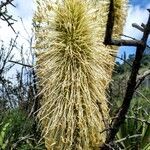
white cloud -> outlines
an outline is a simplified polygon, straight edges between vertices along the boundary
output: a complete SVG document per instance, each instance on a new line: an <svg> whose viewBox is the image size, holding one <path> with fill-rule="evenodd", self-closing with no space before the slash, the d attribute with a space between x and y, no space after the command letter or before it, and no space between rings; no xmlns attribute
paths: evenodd
<svg viewBox="0 0 150 150"><path fill-rule="evenodd" d="M21 32L19 33L25 34L24 28L21 22L20 18L24 19L23 20L24 25L26 29L27 29L29 33L31 32L31 28L33 13L34 15L35 6L32 0L14 0L13 4L17 7L16 8L12 7L14 6L8 5L8 10L9 14L13 16L13 18L17 20L18 21L13 23L15 24L13 26L16 32ZM15 35L11 29L11 28L8 27L6 22L4 22L0 21L0 39L6 40L10 38L10 37L14 37L14 35ZM5 36L4 34L5 32Z"/></svg>
<svg viewBox="0 0 150 150"><path fill-rule="evenodd" d="M28 38L28 35L29 34L31 34L32 21L32 17L35 9L34 0L14 0L14 4L16 5L16 9L11 6L9 6L9 13L12 15L18 20L13 26L16 31L16 32L20 32L21 36L24 38ZM125 27L124 28L124 34L130 36L137 38L140 38L142 34L141 32L136 29L132 27L132 23L138 23L139 25L142 23L146 23L148 18L148 11L146 11L146 8L142 8L138 5L134 6L131 5L129 8ZM9 41L10 39L15 37L15 35L11 29L11 28L8 27L6 22L4 22L0 21L0 40L2 39L5 41ZM24 25L28 33L27 34L19 18L19 17L23 18ZM148 8L150 7L150 3L147 7ZM24 41L23 42L24 44Z"/></svg>
<svg viewBox="0 0 150 150"><path fill-rule="evenodd" d="M29 46L29 42L28 44L27 39L29 39L29 35L31 35L32 31L31 32L32 24L32 17L35 9L34 0L14 0L14 4L16 5L16 9L11 6L9 6L9 13L15 17L18 21L14 23L14 25L13 26L16 31L16 32L20 32L20 36L21 35L18 40L19 42L20 47L23 44L27 49ZM142 33L136 29L132 27L132 23L136 23L140 25L142 24L140 23L146 23L149 15L147 10L146 9L146 8L150 8L150 4L143 8L138 5L134 6L131 5L129 8L125 27L124 28L124 34L135 38L140 39L142 35ZM0 21L0 40L3 40L8 43L10 40L10 39L15 37L15 35L11 28L7 26L7 23L5 22ZM132 53L133 51L131 47L130 50L127 50L127 56L128 54L128 53ZM19 18L20 17L22 17L23 18L24 26L22 24ZM18 60L19 56L19 54L17 50L16 52L16 57ZM25 30L24 29L25 26L26 29L28 33L27 34ZM123 52L122 48L121 51L118 53L122 53Z"/></svg>
<svg viewBox="0 0 150 150"><path fill-rule="evenodd" d="M128 14L126 22L124 29L124 34L135 38L140 39L142 35L142 32L138 30L137 29L132 27L132 23L138 23L136 24L141 25L142 23L146 24L149 16L149 15L148 11L145 9L150 7L150 4L145 7L147 8L143 8L138 5L134 6L130 5L132 6L129 7Z"/></svg>
<svg viewBox="0 0 150 150"><path fill-rule="evenodd" d="M14 2L17 8L16 11L20 17L27 18L31 18L34 12L35 8L35 6L33 0L25 0L19 1L21 0L15 0Z"/></svg>
<svg viewBox="0 0 150 150"><path fill-rule="evenodd" d="M14 54L15 55L13 59L14 60L16 61L21 60L21 54L20 56L21 48L22 44L24 49L23 53L24 51L25 64L32 64L31 61L32 60L31 57L29 49L30 49L30 45L28 40L32 37L32 18L34 13L35 7L35 6L32 0L14 0L13 4L17 7L15 8L9 5L8 10L9 14L13 16L13 18L17 20L17 22L14 22L13 26L15 30L18 34L19 31L19 36L17 40L17 48L14 49L12 54ZM1 20L0 21L0 40L3 40L6 47L9 47L9 43L12 37L13 39L17 36L16 35L10 27L7 26L9 25L5 22ZM20 65L16 65L8 72L7 73L5 77L7 78L12 77L12 82L16 75L16 71L14 70L20 70L21 68L21 66ZM20 18L22 18L23 21L23 25L22 22Z"/></svg>
<svg viewBox="0 0 150 150"><path fill-rule="evenodd" d="M142 36L143 33L137 29L132 27L132 23L135 23L139 25L139 27L142 23L146 24L148 20L149 14L149 12L145 9L150 8L150 2L149 5L148 5L144 8L139 5L130 5L129 9L128 10L128 15L126 21L126 23L124 29L123 34L137 39L139 40L143 37ZM134 47L126 47L124 46L119 48L118 56L122 57L121 56L125 51L127 55L127 58L129 54L131 54L135 53L136 48ZM124 36L123 39L126 39ZM119 61L118 58L117 61ZM149 38L150 40L150 37Z"/></svg>
<svg viewBox="0 0 150 150"><path fill-rule="evenodd" d="M29 49L29 45L30 47L28 40L31 38L32 34L32 19L35 8L35 7L32 0L21 0L23 1L18 0L14 0L13 4L17 7L15 8L10 5L9 5L8 9L9 15L10 13L13 17L13 18L17 20L17 22L14 22L13 27L17 33L19 32L18 42L17 46L20 48L23 45L25 49ZM0 40L3 40L7 46L11 38L15 38L16 36L16 35L10 27L7 26L9 25L5 22L1 20L0 21ZM20 59L20 55L19 48L17 51L17 49L12 52L15 54L15 58L14 59L18 60ZM22 22L20 18L22 18L23 22L22 24ZM27 50L25 53L27 54ZM26 57L28 57L27 55Z"/></svg>

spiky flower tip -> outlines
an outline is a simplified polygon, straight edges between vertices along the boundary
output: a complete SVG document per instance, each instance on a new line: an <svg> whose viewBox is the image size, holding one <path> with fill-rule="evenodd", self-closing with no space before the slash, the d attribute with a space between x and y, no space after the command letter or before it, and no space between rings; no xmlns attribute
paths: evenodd
<svg viewBox="0 0 150 150"><path fill-rule="evenodd" d="M116 48L106 47L102 44L105 34L107 20L107 16L109 8L109 0L96 1L84 0L61 0L54 3L52 0L37 0L37 11L34 18L37 27L35 29L37 56L37 74L39 78L39 83L41 87L41 98L40 102L41 106L38 113L39 120L42 130L42 134L45 141L46 149L51 150L96 150L105 140L107 134L103 131L107 126L109 119L108 110L105 91L110 80L114 61L110 54L117 52Z"/></svg>

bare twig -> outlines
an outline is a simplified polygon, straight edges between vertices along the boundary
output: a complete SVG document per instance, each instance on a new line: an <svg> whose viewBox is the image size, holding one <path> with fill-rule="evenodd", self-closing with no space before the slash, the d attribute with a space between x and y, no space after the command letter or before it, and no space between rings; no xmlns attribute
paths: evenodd
<svg viewBox="0 0 150 150"><path fill-rule="evenodd" d="M150 33L150 14L149 15L148 21L145 27L143 32L143 36L139 44L139 40L136 44L135 41L134 40L131 42L126 41L125 43L122 43L122 40L115 42L111 39L112 34L113 24L111 25L106 26L112 28L110 29L107 28L106 34L109 34L105 36L104 44L109 45L113 45L120 46L122 45L133 46L133 44L130 44L133 42L137 48L136 51L135 59L134 59L132 67L131 74L129 78L128 82L124 99L122 104L120 108L118 110L115 119L113 120L112 121L110 125L110 129L107 135L105 143L101 146L101 150L108 150L112 149L107 145L112 145L112 144L117 133L118 132L121 125L125 120L125 117L129 109L132 98L136 88L137 82L136 84L138 72L141 64L141 62L145 48L146 48L148 37ZM110 24L113 23L112 17L114 20L114 16L110 14L108 14L111 16L108 16L108 23L106 24ZM113 8L113 0L111 2L111 4ZM110 9L110 13L111 13L112 9L111 7ZM149 12L150 13L150 10L148 10ZM107 38L109 39L106 39Z"/></svg>
<svg viewBox="0 0 150 150"><path fill-rule="evenodd" d="M9 27L10 25L11 28L14 32L15 34L16 32L12 25L15 23L11 23L8 18L7 19L3 13L2 16L4 19L4 21L6 21Z"/></svg>
<svg viewBox="0 0 150 150"><path fill-rule="evenodd" d="M0 10L4 7L5 7L9 4L10 4L15 7L12 3L13 0L6 0L6 2L2 2L1 0L0 9Z"/></svg>
<svg viewBox="0 0 150 150"><path fill-rule="evenodd" d="M115 143L119 143L124 141L128 139L140 137L143 135L140 134L136 134L131 136L130 135L126 136L126 137L119 140L115 141Z"/></svg>
<svg viewBox="0 0 150 150"><path fill-rule="evenodd" d="M133 66L127 61L125 59L115 55L111 54L111 56L112 56L119 59L123 61L131 67Z"/></svg>
<svg viewBox="0 0 150 150"><path fill-rule="evenodd" d="M133 116L126 116L127 119L133 119L139 121L143 123L147 123L145 124L150 125L150 122L146 120L139 118L137 118Z"/></svg>
<svg viewBox="0 0 150 150"><path fill-rule="evenodd" d="M9 51L8 52L5 58L4 58L2 63L1 64L2 67L0 69L0 77L1 75L4 71L4 69L6 65L6 63L7 63L10 56L14 47L15 47L18 36L19 35L17 35L14 40L11 40L10 45Z"/></svg>
<svg viewBox="0 0 150 150"><path fill-rule="evenodd" d="M137 91L137 88L135 92L139 94L139 96L140 94L142 98L143 97L150 105L150 99L149 99L143 94L139 91Z"/></svg>
<svg viewBox="0 0 150 150"><path fill-rule="evenodd" d="M137 39L127 35L121 34L119 35L122 36L129 38L133 40L138 41ZM150 46L148 45L145 46L148 48L150 48ZM142 43L141 42L141 44L142 44Z"/></svg>
<svg viewBox="0 0 150 150"><path fill-rule="evenodd" d="M121 46L144 46L144 43L140 40L135 40L137 41L133 40L126 40L120 39L122 40L112 40L108 42L110 43L106 45L110 45Z"/></svg>
<svg viewBox="0 0 150 150"><path fill-rule="evenodd" d="M150 75L150 70L148 70L144 72L143 75L140 75L137 80L137 84L135 88L136 90L138 88L148 75L149 77Z"/></svg>
<svg viewBox="0 0 150 150"><path fill-rule="evenodd" d="M133 27L141 31L142 32L144 32L144 28L135 23L133 23L132 26Z"/></svg>
<svg viewBox="0 0 150 150"><path fill-rule="evenodd" d="M109 45L111 43L113 31L115 17L114 14L114 0L110 0L110 4L109 9L108 19L106 29L104 43L105 45Z"/></svg>
<svg viewBox="0 0 150 150"><path fill-rule="evenodd" d="M0 19L1 19L7 22L8 26L10 26L13 31L14 31L15 34L16 32L12 25L15 24L9 21L16 21L16 20L12 18L12 15L8 15L7 12L7 11L2 12L2 9L5 8L6 10L7 6L8 5L12 5L14 8L15 6L12 2L14 1L12 0L7 0L4 2L1 1L0 8Z"/></svg>
<svg viewBox="0 0 150 150"><path fill-rule="evenodd" d="M20 65L31 68L33 68L33 66L31 65L21 63L16 61L10 60L7 61L10 62Z"/></svg>
<svg viewBox="0 0 150 150"><path fill-rule="evenodd" d="M143 46L144 42L143 44L143 41L139 40L141 41L137 40L121 40L123 39L119 40L113 40L112 38L114 23L115 16L114 15L114 0L111 0L110 2L109 11L107 24L106 29L104 41L104 44L107 45L123 46L136 46L140 45L138 46Z"/></svg>
<svg viewBox="0 0 150 150"><path fill-rule="evenodd" d="M129 38L133 40L137 40L137 39L130 36L124 34L120 34L120 36L123 36Z"/></svg>

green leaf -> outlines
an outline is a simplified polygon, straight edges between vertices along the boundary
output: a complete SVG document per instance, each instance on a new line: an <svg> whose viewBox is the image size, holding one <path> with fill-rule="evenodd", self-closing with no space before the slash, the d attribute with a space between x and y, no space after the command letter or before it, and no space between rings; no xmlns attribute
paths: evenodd
<svg viewBox="0 0 150 150"><path fill-rule="evenodd" d="M141 148L144 148L147 145L147 143L150 143L150 125L149 124L147 125L147 124L144 124L144 129L143 129L143 133L142 133L143 136L142 135ZM150 146L150 145L149 145ZM150 148L150 147L149 148Z"/></svg>
<svg viewBox="0 0 150 150"><path fill-rule="evenodd" d="M150 150L150 143L146 145L143 149L144 150Z"/></svg>
<svg viewBox="0 0 150 150"><path fill-rule="evenodd" d="M11 123L6 123L2 129L1 133L0 134L0 145L2 148L3 150L5 147L6 141L4 145L4 140L6 132L7 129L10 124ZM4 148L3 149L3 147L4 147Z"/></svg>

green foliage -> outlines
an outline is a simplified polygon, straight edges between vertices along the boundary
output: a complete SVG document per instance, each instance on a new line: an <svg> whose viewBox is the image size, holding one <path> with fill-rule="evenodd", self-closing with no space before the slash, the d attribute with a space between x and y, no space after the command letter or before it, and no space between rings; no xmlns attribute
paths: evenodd
<svg viewBox="0 0 150 150"><path fill-rule="evenodd" d="M136 150L134 149L141 150L149 150L150 148L150 119L149 115L150 117L149 111L150 113L150 89L146 88L145 89L143 85L139 90L139 92L136 92L132 101L130 109L126 117L126 119L124 123L121 127L117 135L117 145L118 143L121 149L132 150ZM115 89L114 89L115 93L113 96L114 100L113 105L111 112L111 114L114 114L121 104L122 103L123 95L120 91L119 93L118 91L119 88L122 90L123 89L125 88L123 84L121 83L119 83L123 86L122 89L121 88L120 86L118 89L115 85ZM118 83L117 81L117 84L114 84L117 85ZM121 81L120 79L119 82ZM117 96L118 94L118 98Z"/></svg>
<svg viewBox="0 0 150 150"><path fill-rule="evenodd" d="M0 131L0 147L1 149L5 149L16 150L14 149L21 150L41 150L39 149L44 150L43 144L38 142L40 136L36 134L40 134L39 133L35 133L35 129L33 128L34 124L35 123L33 118L29 118L26 113L18 109L13 109L2 114L3 117L1 117Z"/></svg>
<svg viewBox="0 0 150 150"><path fill-rule="evenodd" d="M7 139L6 141L4 140L7 129L9 127L10 123L6 123L2 128L0 132L0 146L2 150L3 150L7 147L8 141Z"/></svg>
<svg viewBox="0 0 150 150"><path fill-rule="evenodd" d="M132 103L131 106L130 110L126 117L127 117L126 121L124 123L121 127L118 134L117 133L117 137L119 140L117 141L122 149L131 150L139 149L139 150L143 149L148 150L147 147L150 148L149 146L150 140L150 118L148 112L148 104L146 108L146 106L147 102L142 102L144 101L140 98L134 98Z"/></svg>
<svg viewBox="0 0 150 150"><path fill-rule="evenodd" d="M149 115L150 109L150 89L143 83L136 91L132 100L128 114L126 115L126 119L124 123L121 127L117 135L116 143L119 145L120 149L131 150L150 150L150 116L149 118L150 114ZM114 80L111 86L111 95L110 95L113 106L111 108L111 116L115 113L122 103L125 93L128 79L130 71L131 68L129 64L132 64L134 59L134 55L129 55L129 59L126 59L127 63L119 64L121 63L116 63L115 69L115 73L113 75L113 80ZM142 60L140 72L139 73L141 74L150 68L150 55L144 55Z"/></svg>
<svg viewBox="0 0 150 150"><path fill-rule="evenodd" d="M150 55L144 55L142 59L142 67L150 67Z"/></svg>
<svg viewBox="0 0 150 150"><path fill-rule="evenodd" d="M123 74L127 72L130 72L131 68L130 64L131 66L135 57L135 55L134 54L130 54L126 60L126 55L125 53L123 57L122 55L122 59L126 61L122 63L118 62L117 61L114 69L114 75L118 75L119 73L119 75ZM144 54L144 55L141 62L141 67L144 68L150 68L150 54Z"/></svg>

